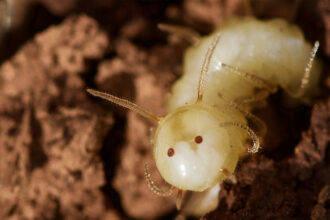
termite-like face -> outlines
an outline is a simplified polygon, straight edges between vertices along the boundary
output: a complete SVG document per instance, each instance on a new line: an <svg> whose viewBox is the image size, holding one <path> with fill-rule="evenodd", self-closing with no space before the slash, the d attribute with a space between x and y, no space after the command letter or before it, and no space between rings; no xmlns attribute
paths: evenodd
<svg viewBox="0 0 330 220"><path fill-rule="evenodd" d="M219 116L219 112L214 108L199 103L179 108L162 119L158 128L155 134L155 138L154 155L157 166L162 177L170 184L180 189L185 190L202 191L214 185L224 178L223 169L231 171L235 168L237 159L232 157L232 149L229 135L226 129L220 126Z"/></svg>

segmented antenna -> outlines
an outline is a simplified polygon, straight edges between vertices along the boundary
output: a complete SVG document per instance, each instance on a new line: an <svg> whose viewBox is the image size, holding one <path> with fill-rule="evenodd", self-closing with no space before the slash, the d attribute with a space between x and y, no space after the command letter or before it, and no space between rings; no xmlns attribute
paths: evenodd
<svg viewBox="0 0 330 220"><path fill-rule="evenodd" d="M158 123L160 119L156 116L148 111L135 104L125 99L122 99L118 97L114 96L110 94L105 93L91 89L87 89L87 92L94 96L99 97L103 99L107 100L118 105L131 110L152 121L156 123Z"/></svg>
<svg viewBox="0 0 330 220"><path fill-rule="evenodd" d="M222 67L227 70L244 78L245 79L250 81L254 83L258 88L262 88L266 89L270 92L272 93L276 92L277 88L277 87L267 82L267 81L260 77L254 74L246 72L242 70L237 67L233 66L230 65L225 63L221 63L221 67Z"/></svg>
<svg viewBox="0 0 330 220"><path fill-rule="evenodd" d="M150 176L149 169L147 163L144 166L144 173L148 186L153 193L159 196L166 197L171 196L175 187L173 186L169 186L171 187L165 190L161 190L158 186L157 187L155 183L151 178L151 174Z"/></svg>
<svg viewBox="0 0 330 220"><path fill-rule="evenodd" d="M208 70L212 56L217 45L219 41L220 37L220 33L218 33L213 40L212 44L211 45L208 49L206 54L204 58L200 74L198 90L198 95L197 102L201 102L203 98L204 92L204 86L206 75L208 72Z"/></svg>
<svg viewBox="0 0 330 220"><path fill-rule="evenodd" d="M310 75L314 60L320 44L319 45L319 41L316 41L310 53L309 60L305 68L303 77L302 77L301 81L300 86L296 92L290 92L287 88L288 93L292 96L298 98L303 96L305 92L310 79Z"/></svg>
<svg viewBox="0 0 330 220"><path fill-rule="evenodd" d="M170 33L175 34L186 40L192 44L196 44L199 41L200 37L199 33L189 28L182 26L173 25L165 24L160 23L159 25L158 23L158 28L163 31L169 32Z"/></svg>
<svg viewBox="0 0 330 220"><path fill-rule="evenodd" d="M301 81L301 85L300 88L303 89L305 88L309 81L310 75L310 70L311 72L313 62L319 47L319 41L316 41L314 44L314 46L310 54L309 61L307 64L306 69L305 67L304 75Z"/></svg>
<svg viewBox="0 0 330 220"><path fill-rule="evenodd" d="M247 131L248 135L249 135L253 142L253 146L250 148L248 150L249 153L254 153L258 152L258 151L260 147L260 143L258 138L254 131L249 127L248 126L238 122L225 122L220 124L220 126L224 127L229 126L234 126L242 129Z"/></svg>

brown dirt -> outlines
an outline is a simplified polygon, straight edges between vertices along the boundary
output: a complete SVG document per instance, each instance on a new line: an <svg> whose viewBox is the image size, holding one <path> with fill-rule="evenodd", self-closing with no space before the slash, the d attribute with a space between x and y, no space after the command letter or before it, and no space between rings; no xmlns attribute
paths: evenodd
<svg viewBox="0 0 330 220"><path fill-rule="evenodd" d="M240 0L230 1L148 1L73 0L67 1L26 0L28 7L19 25L7 33L0 44L0 57L4 62L0 69L0 219L150 219L154 218L173 219L175 215L175 197L163 198L157 197L148 189L143 176L143 166L146 161L149 165L155 182L162 184L152 159L151 126L146 120L132 113L87 95L85 89L89 87L109 92L133 101L158 115L164 115L167 95L174 81L180 76L183 53L188 44L180 38L157 31L157 23L172 23L190 27L203 34L209 33L228 16L245 14ZM319 54L325 65L321 87L323 92L312 107L302 106L295 109L288 109L281 104L280 93L271 97L268 106L257 113L266 122L269 131L263 142L263 150L255 156L245 155L240 162L236 173L238 184L226 182L220 196L220 205L215 211L207 215L205 219L330 219L330 63L330 4L328 0L309 1L303 0L299 9L295 21L303 30L310 41L320 40L321 46ZM261 18L284 17L289 19L293 1L275 0L253 0L252 5L252 14Z"/></svg>

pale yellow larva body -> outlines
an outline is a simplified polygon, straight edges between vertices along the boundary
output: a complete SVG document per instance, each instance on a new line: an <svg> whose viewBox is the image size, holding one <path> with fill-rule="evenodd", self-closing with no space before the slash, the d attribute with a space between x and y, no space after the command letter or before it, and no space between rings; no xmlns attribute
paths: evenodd
<svg viewBox="0 0 330 220"><path fill-rule="evenodd" d="M182 192L188 190L194 192L190 200L184 201L183 212L188 215L201 216L217 207L218 201L219 184L225 179L233 175L240 155L245 150L247 138L251 138L254 146L248 150L253 153L258 152L259 142L254 131L247 124L248 119L258 120L248 112L254 107L256 100L263 100L271 93L275 92L278 86L304 101L310 101L316 88L321 71L320 62L314 59L318 45L318 41L313 48L304 38L299 28L281 19L276 19L268 21L261 21L251 17L244 18L232 18L213 33L208 36L199 38L195 44L187 50L184 59L184 71L182 76L174 85L169 103L169 113L163 117L158 117L129 101L104 93L88 89L90 93L130 109L149 119L157 124L154 140L153 152L156 165L161 175L171 188L163 190L158 188L151 179L147 166L145 166L145 175L149 186L154 193L161 196L169 196L175 189L179 189L177 207L181 206Z"/></svg>
<svg viewBox="0 0 330 220"><path fill-rule="evenodd" d="M173 87L168 107L169 112L175 112L179 109L186 108L193 108L196 101L200 77L200 70L206 53L216 34L221 33L220 39L212 56L205 81L205 89L203 99L203 105L215 107L219 118L210 123L207 119L199 118L194 115L185 119L188 127L198 125L196 121L200 120L201 125L221 123L226 121L237 122L246 124L246 114L231 108L230 104L245 97L254 97L259 83L221 67L223 62L258 77L268 83L269 88L264 90L269 94L275 92L278 86L283 88L289 92L294 93L299 90L306 66L310 59L311 44L307 42L299 28L281 19L262 21L252 17L244 18L233 18L227 21L224 25L208 36L200 38L198 42L187 50L184 59L183 74ZM219 168L228 170L230 174L234 172L239 156L244 149L245 142L248 137L245 131L237 127L225 127L223 132L217 131L212 138L219 137L219 140L214 140L219 147L218 151L223 151L217 155L226 155L226 161L221 158L216 159L215 153L208 151L212 144L208 146L199 145L200 154L193 149L191 153L183 152L189 162L186 167L193 167L193 163L199 163L204 165L204 161L199 161L198 157L208 153L208 161L206 170L190 169L190 175L196 177L187 180L189 186L181 187L190 190L195 178L207 180L204 173L208 172L208 177ZM228 177L220 174L216 178L213 174L213 183L201 188L196 187L192 190L199 191L209 190L203 193L197 193L188 201L183 211L198 216L206 214L217 206L219 187L215 184ZM182 163L170 161L166 163L167 158L159 156L165 153L158 150L166 140L168 144L164 151L170 146L176 146L168 139L177 140L181 138L174 136L189 132L177 127L162 137L158 147L157 138L154 149L157 166L165 180L171 184L184 182L179 168L176 173L168 173L173 170L172 166L179 167ZM315 60L310 74L309 83L304 95L299 98L309 102L315 90L316 90L321 71L320 61ZM241 106L237 103L240 108L248 111L252 109L255 103L251 102ZM199 134L207 135L208 131L193 131L192 136ZM266 94L263 99L268 98ZM160 137L158 133L155 137ZM206 152L200 150L204 148ZM169 123L164 126L172 125ZM161 125L159 130L163 129ZM178 116L175 120L179 120ZM170 132L178 132L174 134Z"/></svg>
<svg viewBox="0 0 330 220"><path fill-rule="evenodd" d="M221 62L237 67L242 70L256 75L273 85L282 87L288 89L293 92L299 88L305 69L310 57L310 52L312 49L312 45L304 39L303 33L298 27L282 19L275 19L267 21L262 21L252 17L246 17L244 18L233 18L224 23L223 25L210 35L201 38L199 42L187 50L184 59L184 64L182 77L177 81L173 87L171 97L169 103L169 112L174 109L187 103L194 103L197 97L197 93L192 91L197 91L199 76L204 56L216 33L221 33L221 38L214 52L205 84L205 93L203 102L212 105L223 105L226 100L219 98L219 93L223 94L230 100L234 100L241 97L253 95L255 85L241 77L239 77L226 70L221 69ZM319 62L315 59L314 62L308 89L302 98L310 98L317 85L321 70Z"/></svg>

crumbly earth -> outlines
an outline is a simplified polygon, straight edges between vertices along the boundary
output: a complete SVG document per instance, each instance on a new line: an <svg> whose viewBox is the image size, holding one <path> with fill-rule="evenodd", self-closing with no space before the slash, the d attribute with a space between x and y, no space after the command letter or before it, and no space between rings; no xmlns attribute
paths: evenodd
<svg viewBox="0 0 330 220"><path fill-rule="evenodd" d="M89 87L108 92L133 101L158 115L166 114L166 103L172 83L181 75L181 62L184 50L190 45L180 38L157 30L157 23L168 23L188 26L203 34L209 33L226 18L235 15L252 14L264 19L276 17L290 18L293 14L293 1L277 0L251 0L251 8L246 7L238 0L174 1L123 1L99 0L95 1L81 0L60 1L40 0L23 0L25 6L12 29L1 31L0 58L2 62L0 70L0 219L173 219L177 214L175 210L175 196L167 198L158 197L150 192L144 179L143 170L144 163L148 163L154 180L163 187L167 187L159 176L152 157L152 125L136 114L87 95L85 89ZM330 219L330 15L330 4L328 0L307 1L303 0L293 21L301 27L309 41L319 40L321 45L318 55L325 63L320 95L313 106L304 106L289 108L284 104L280 93L271 97L268 106L254 112L267 123L268 133L262 140L263 148L257 155L243 155L236 172L237 183L225 182L220 195L220 206L202 219Z"/></svg>

